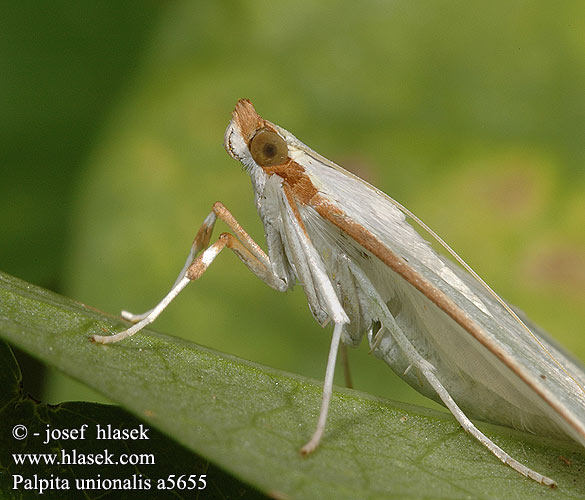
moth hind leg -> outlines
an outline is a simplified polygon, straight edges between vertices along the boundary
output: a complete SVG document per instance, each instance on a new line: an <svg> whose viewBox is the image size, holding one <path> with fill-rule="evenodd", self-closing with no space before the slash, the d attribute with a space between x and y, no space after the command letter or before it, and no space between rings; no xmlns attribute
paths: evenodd
<svg viewBox="0 0 585 500"><path fill-rule="evenodd" d="M475 438L495 455L498 459L526 477L534 480L541 484L554 488L557 486L555 481L533 470L519 462L498 446L477 428L459 407L429 367L422 367L417 364L423 375L435 390L445 405L450 411L463 429Z"/></svg>
<svg viewBox="0 0 585 500"><path fill-rule="evenodd" d="M369 302L373 310L376 310L382 328L376 336L372 338L372 346L374 350L380 343L382 334L390 335L395 343L401 348L410 363L409 367L416 368L422 377L426 379L436 393L464 430L474 437L494 454L499 460L508 465L521 474L546 486L556 487L555 481L535 471L520 463L499 447L479 430L464 413L459 407L437 376L435 367L421 356L397 323L387 305L364 272L356 266L351 266L351 270L360 286L363 298Z"/></svg>
<svg viewBox="0 0 585 500"><path fill-rule="evenodd" d="M347 345L342 342L340 346L341 355L341 359L344 371L344 376L345 386L350 389L353 389L353 384L349 360L349 354L348 350Z"/></svg>
<svg viewBox="0 0 585 500"><path fill-rule="evenodd" d="M555 481L533 470L516 460L491 440L476 427L460 408L436 375L434 366L421 357L400 329L398 333L395 330L392 335L406 352L411 361L411 366L415 367L419 372L421 377L425 378L435 391L443 403L452 414L464 430L476 439L497 457L501 461L524 476L534 480L541 484L554 488L557 486Z"/></svg>

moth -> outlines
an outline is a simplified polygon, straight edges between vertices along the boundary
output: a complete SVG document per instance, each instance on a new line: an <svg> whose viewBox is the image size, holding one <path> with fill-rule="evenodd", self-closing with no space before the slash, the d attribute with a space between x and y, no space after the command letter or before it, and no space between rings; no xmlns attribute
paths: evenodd
<svg viewBox="0 0 585 500"><path fill-rule="evenodd" d="M356 347L366 335L371 351L417 391L447 407L462 427L500 459L518 472L542 484L554 487L556 482L516 461L475 427L470 417L538 434L569 438L585 446L585 372L580 364L559 348L545 333L500 298L448 245L407 209L376 188L310 149L285 129L260 117L249 100L238 100L225 134L224 145L230 156L242 163L251 178L256 207L265 230L267 253L262 250L220 201L215 203L196 235L187 259L171 291L152 310L136 315L123 310L122 317L136 324L112 336L93 336L94 342L114 343L134 334L153 321L188 284L201 276L225 247L231 249L249 270L271 287L283 292L301 282L311 313L319 325L334 324L326 371L320 413L314 434L301 450L305 455L315 450L324 434L331 395L336 358L340 343ZM409 221L436 239L457 262L437 253ZM212 231L218 218L231 229L210 245Z"/></svg>

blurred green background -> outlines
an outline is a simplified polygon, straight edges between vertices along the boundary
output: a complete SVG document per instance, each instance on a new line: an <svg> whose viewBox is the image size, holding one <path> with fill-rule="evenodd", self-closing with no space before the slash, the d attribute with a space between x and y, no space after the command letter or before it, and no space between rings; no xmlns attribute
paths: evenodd
<svg viewBox="0 0 585 500"><path fill-rule="evenodd" d="M524 310L578 357L585 360L585 135L585 4L579 0L556 3L513 1L298 1L133 2L105 3L53 1L50 5L24 2L4 5L0 28L0 209L1 226L0 269L114 314L124 308L138 313L151 307L165 294L181 267L195 233L214 201L222 200L257 241L264 242L248 176L222 149L223 133L237 98L250 98L262 116L285 127L322 154L361 175L410 208L447 240L501 295ZM189 286L154 325L155 329L271 366L319 378L323 377L330 335L312 320L301 287L285 295L269 289L226 252L200 281ZM389 368L362 349L350 352L356 388L395 399L420 403L426 400L395 380ZM33 365L24 372L30 391L50 402L77 399L100 400L100 396L56 373Z"/></svg>

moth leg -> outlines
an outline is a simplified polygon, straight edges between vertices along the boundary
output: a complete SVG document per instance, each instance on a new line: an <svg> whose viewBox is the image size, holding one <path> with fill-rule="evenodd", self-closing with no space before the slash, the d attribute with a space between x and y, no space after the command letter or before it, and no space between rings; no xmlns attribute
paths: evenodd
<svg viewBox="0 0 585 500"><path fill-rule="evenodd" d="M317 447L323 435L325 429L330 401L332 393L333 379L337 355L343 327L343 323L335 323L328 359L324 384L321 407L317 426L311 439L300 450L301 454L306 455L314 451Z"/></svg>
<svg viewBox="0 0 585 500"><path fill-rule="evenodd" d="M474 437L494 454L499 460L508 465L521 474L542 484L551 487L556 487L555 481L529 468L516 460L498 446L480 431L469 419L458 406L448 392L435 375L431 369L427 368L422 368L417 363L417 366L431 385L435 390L445 405L451 412L463 429Z"/></svg>
<svg viewBox="0 0 585 500"><path fill-rule="evenodd" d="M394 319L380 295L362 270L350 263L351 269L371 304L377 309L383 327L388 330L394 340L404 352L411 363L407 370L411 369L411 366L417 368L421 374L430 384L464 430L474 437L494 454L499 460L508 465L521 474L546 486L556 487L555 481L527 467L516 460L498 446L480 431L462 411L435 374L435 367L420 355ZM379 343L378 334L375 341Z"/></svg>
<svg viewBox="0 0 585 500"><path fill-rule="evenodd" d="M306 231L293 195L287 188L283 187L284 196L280 196L282 215L283 236L286 242L287 252L294 263L296 275L303 284L305 293L312 313L315 318L320 324L324 325L330 320L334 323L334 327L328 359L323 389L321 406L317 426L312 437L300 450L301 454L305 455L310 453L316 449L324 433L332 393L333 379L339 345L345 325L349 323L349 319L340 302L333 284L326 270L322 259L310 239Z"/></svg>
<svg viewBox="0 0 585 500"><path fill-rule="evenodd" d="M498 446L477 428L458 406L435 374L435 368L423 358L418 353L399 327L394 323L395 329L391 329L391 334L410 359L412 363L430 384L464 430L475 438L496 456L499 460L508 465L521 474L536 481L541 484L552 487L556 487L555 481L531 469L514 459L506 452Z"/></svg>
<svg viewBox="0 0 585 500"><path fill-rule="evenodd" d="M198 231L195 237L186 260L180 272L171 288L172 289L184 278L188 268L192 263L199 252L203 249L207 247L216 219L216 214L212 211L205 219ZM151 309L141 314L134 314L126 310L122 310L120 315L124 319L133 323L136 323L144 319L152 313L154 309Z"/></svg>
<svg viewBox="0 0 585 500"><path fill-rule="evenodd" d="M168 294L141 320L133 325L133 326L114 335L109 336L93 335L90 339L95 342L104 344L117 342L133 335L155 320L170 303L186 286L190 281L190 279L184 276L176 285L172 287Z"/></svg>
<svg viewBox="0 0 585 500"><path fill-rule="evenodd" d="M340 348L341 354L341 358L344 370L344 378L346 387L351 389L353 386L350 367L349 360L349 355L347 347L344 343L341 343Z"/></svg>
<svg viewBox="0 0 585 500"><path fill-rule="evenodd" d="M240 240L251 252L255 256L269 266L270 262L267 256L260 247L247 233L241 226L226 207L220 201L213 204L212 210L204 220L195 237L184 265L174 283L171 289L178 285L180 281L184 278L188 268L192 264L199 252L208 247L212 232L215 224L218 218L224 222L236 235ZM154 308L141 314L134 314L125 310L121 311L121 317L131 322L136 323L143 320L152 313Z"/></svg>
<svg viewBox="0 0 585 500"><path fill-rule="evenodd" d="M113 343L133 335L155 320L175 297L186 287L189 282L198 279L207 269L220 252L226 247L230 248L247 267L257 276L274 289L284 292L288 287L287 283L272 271L269 258L260 250L265 259L259 258L256 254L259 247L254 241L254 246L242 243L239 239L229 233L222 233L216 242L205 250L189 264L184 274L175 284L161 302L140 320L131 327L112 336L105 336L93 335L92 340L99 343ZM213 224L205 228L205 222L202 229L210 236ZM204 236L201 240L206 247L208 243L209 236ZM239 229L252 241L249 237L238 224ZM201 228L198 235L202 232Z"/></svg>

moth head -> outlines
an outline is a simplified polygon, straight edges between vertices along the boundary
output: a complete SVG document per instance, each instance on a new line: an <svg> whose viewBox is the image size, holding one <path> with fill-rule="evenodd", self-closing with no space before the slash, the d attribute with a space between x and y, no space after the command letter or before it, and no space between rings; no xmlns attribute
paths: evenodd
<svg viewBox="0 0 585 500"><path fill-rule="evenodd" d="M287 161L289 152L286 140L280 133L278 127L260 117L256 112L251 102L242 98L237 103L230 122L226 130L224 140L224 146L228 154L239 161L249 170L259 167L269 167L283 164Z"/></svg>

